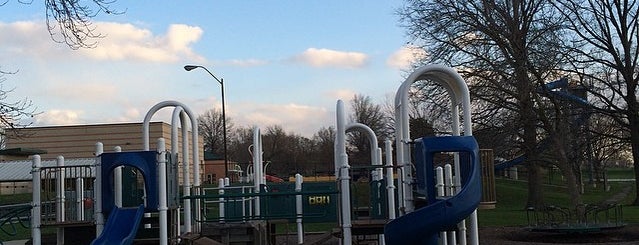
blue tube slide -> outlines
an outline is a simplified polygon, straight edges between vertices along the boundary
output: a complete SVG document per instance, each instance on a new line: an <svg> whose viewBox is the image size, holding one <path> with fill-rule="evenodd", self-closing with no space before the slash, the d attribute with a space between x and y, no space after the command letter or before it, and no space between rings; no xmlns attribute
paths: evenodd
<svg viewBox="0 0 639 245"><path fill-rule="evenodd" d="M103 231L90 245L129 245L133 243L140 223L144 213L144 206L140 205L139 207L130 207L124 208L114 207L109 216L105 227Z"/></svg>
<svg viewBox="0 0 639 245"><path fill-rule="evenodd" d="M384 229L384 233L386 244L397 245L424 244L437 245L439 231L454 230L457 224L466 218L476 209L480 202L482 193L480 176L479 151L475 139L471 136L446 136L421 139L422 150L416 149L416 164L424 164L420 167L415 168L425 172L420 174L424 179L418 179L418 186L420 182L428 196L428 204L423 207L389 222ZM439 199L435 197L433 157L436 152L459 152L471 157L459 157L468 162L460 164L463 177L462 190L454 196L444 199Z"/></svg>

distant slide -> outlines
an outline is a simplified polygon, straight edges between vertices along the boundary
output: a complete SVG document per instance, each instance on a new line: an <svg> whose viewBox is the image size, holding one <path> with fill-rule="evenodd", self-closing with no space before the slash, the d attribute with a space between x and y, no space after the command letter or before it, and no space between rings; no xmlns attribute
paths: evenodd
<svg viewBox="0 0 639 245"><path fill-rule="evenodd" d="M90 244L95 245L128 245L132 244L137 232L140 223L144 213L144 206L140 205L139 207L123 208L114 207L109 216L105 227L102 233Z"/></svg>
<svg viewBox="0 0 639 245"><path fill-rule="evenodd" d="M510 160L499 163L494 165L494 170L497 171L505 170L505 169L513 167L513 166L521 164L526 159L525 155L521 155L519 156L514 158Z"/></svg>
<svg viewBox="0 0 639 245"><path fill-rule="evenodd" d="M477 160L472 162L468 174L468 178L460 192L454 196L447 199L438 199L432 202L428 205L391 221L384 227L384 233L386 244L393 245L400 245L423 244L436 245L438 241L438 233L441 231L450 230L456 227L456 225L470 215L477 207L481 199L482 188L481 190L480 167ZM446 139L435 139L428 142L424 141L424 148L443 152L448 151L446 144L458 139L452 138ZM432 168L432 159L430 164L426 164L425 168ZM468 148L468 150L476 151L473 146Z"/></svg>

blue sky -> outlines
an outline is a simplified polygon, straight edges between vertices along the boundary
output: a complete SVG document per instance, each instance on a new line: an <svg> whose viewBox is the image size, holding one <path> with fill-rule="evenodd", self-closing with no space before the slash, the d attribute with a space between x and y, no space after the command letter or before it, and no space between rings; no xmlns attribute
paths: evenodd
<svg viewBox="0 0 639 245"><path fill-rule="evenodd" d="M0 8L0 69L19 73L5 76L4 88L15 88L11 98L30 98L42 113L33 120L37 126L125 122L140 122L150 107L163 100L177 100L187 105L197 114L221 105L219 84L202 69L185 72L182 67L186 64L204 65L225 82L225 90L227 114L237 126L258 126L281 125L286 131L310 136L320 128L334 125L334 110L337 99L350 100L354 94L368 95L379 104L390 98L403 80L404 71L416 53L405 45L406 38L394 12L401 5L402 1L117 1L114 8L125 12L119 15L97 15L93 24L104 37L98 40L98 48L75 50L51 41L46 30L43 4L38 1L26 6L12 0ZM154 120L167 120L171 110L164 110Z"/></svg>

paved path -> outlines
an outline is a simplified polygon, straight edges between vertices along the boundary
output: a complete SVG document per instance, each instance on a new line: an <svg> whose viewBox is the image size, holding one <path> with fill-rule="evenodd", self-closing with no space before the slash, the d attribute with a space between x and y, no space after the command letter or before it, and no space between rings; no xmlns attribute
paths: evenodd
<svg viewBox="0 0 639 245"><path fill-rule="evenodd" d="M633 188L633 186L629 184L626 184L621 191L615 194L606 200L602 201L602 204L619 204L632 192Z"/></svg>
<svg viewBox="0 0 639 245"><path fill-rule="evenodd" d="M12 241L3 241L2 243L5 245L23 245L29 240L16 240Z"/></svg>

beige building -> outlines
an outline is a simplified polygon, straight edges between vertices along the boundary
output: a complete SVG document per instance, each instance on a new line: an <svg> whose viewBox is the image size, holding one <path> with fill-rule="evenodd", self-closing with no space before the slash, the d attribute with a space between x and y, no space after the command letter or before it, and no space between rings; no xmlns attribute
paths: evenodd
<svg viewBox="0 0 639 245"><path fill-rule="evenodd" d="M104 146L104 152L112 152L116 146L120 146L123 151L136 151L143 150L142 123L118 123L114 124L77 125L69 126L30 127L19 130L19 137L14 136L16 132L12 130L6 130L7 136L5 140L5 150L0 150L0 164L28 160L29 155L38 154L45 160L54 160L58 156L62 156L66 159L90 158L94 157L96 143L101 142ZM163 122L151 122L149 127L150 145L151 150L156 149L156 140L161 137L166 140L166 149L171 150L171 125ZM203 140L200 136L198 150L199 154L200 178L204 184L207 179L224 176L223 167L214 167L215 163L204 164ZM181 151L182 138L180 129L178 132L178 150ZM188 154L192 160L192 149ZM190 133L188 143L191 144ZM191 167L190 174L194 173ZM179 173L180 179L183 174Z"/></svg>
<svg viewBox="0 0 639 245"><path fill-rule="evenodd" d="M142 127L142 123L119 123L115 124L78 125L68 126L28 127L17 131L13 130L7 130L7 137L5 140L5 149L23 148L24 149L38 149L48 152L45 154L40 154L43 159L54 159L60 155L66 158L85 158L94 156L95 149L95 145L98 141L103 143L105 152L113 151L114 147L119 146L125 151L134 151L143 150ZM151 122L149 127L150 149L156 149L156 140L161 137L166 139L166 148L170 151L171 125L163 122ZM203 142L199 139L199 159L203 160ZM180 149L181 151L181 130L178 130ZM20 136L15 136L17 132ZM189 139L188 143L192 143Z"/></svg>

